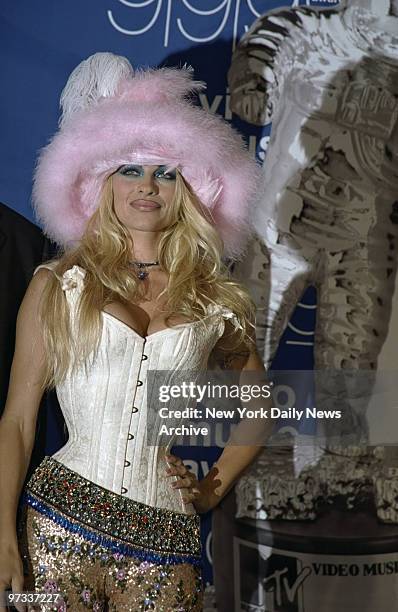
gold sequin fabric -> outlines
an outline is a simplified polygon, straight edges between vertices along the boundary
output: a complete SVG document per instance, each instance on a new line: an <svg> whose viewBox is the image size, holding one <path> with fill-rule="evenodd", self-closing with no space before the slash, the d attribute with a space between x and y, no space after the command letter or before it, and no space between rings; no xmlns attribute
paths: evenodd
<svg viewBox="0 0 398 612"><path fill-rule="evenodd" d="M199 517L180 514L168 510L147 506L97 486L50 457L46 457L33 474L25 489L23 513L19 532L21 549L25 570L25 589L43 593L62 593L62 598L55 604L41 604L30 609L41 612L50 610L71 611L90 610L116 612L154 610L160 612L199 612L203 605L200 547Z"/></svg>

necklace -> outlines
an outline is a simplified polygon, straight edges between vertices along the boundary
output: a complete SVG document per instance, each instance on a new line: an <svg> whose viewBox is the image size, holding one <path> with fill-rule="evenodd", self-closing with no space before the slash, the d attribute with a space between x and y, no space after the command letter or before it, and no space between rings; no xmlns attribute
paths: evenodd
<svg viewBox="0 0 398 612"><path fill-rule="evenodd" d="M143 262L131 261L130 263L138 268L137 277L141 280L148 278L149 272L145 269L150 267L159 265L159 261L151 262Z"/></svg>

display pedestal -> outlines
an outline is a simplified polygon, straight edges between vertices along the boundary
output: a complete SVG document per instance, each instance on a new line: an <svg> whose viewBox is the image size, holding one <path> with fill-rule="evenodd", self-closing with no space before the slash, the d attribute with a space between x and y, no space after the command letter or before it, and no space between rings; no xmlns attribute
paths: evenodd
<svg viewBox="0 0 398 612"><path fill-rule="evenodd" d="M370 502L368 507L357 511L345 511L332 509L313 521L237 519L236 532L233 539L235 612L376 612L396 609L398 590L398 525L381 524L376 517L376 509Z"/></svg>

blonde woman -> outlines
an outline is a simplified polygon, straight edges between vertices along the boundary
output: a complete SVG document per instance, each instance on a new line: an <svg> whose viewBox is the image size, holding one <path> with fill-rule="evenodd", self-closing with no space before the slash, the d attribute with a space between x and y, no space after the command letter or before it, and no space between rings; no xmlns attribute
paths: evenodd
<svg viewBox="0 0 398 612"><path fill-rule="evenodd" d="M239 370L264 369L255 349L253 330L253 304L244 289L229 279L221 256L239 257L250 228L249 211L255 203L258 174L240 139L226 123L196 107L187 98L187 94L202 87L187 70L163 69L135 73L126 59L102 52L81 63L72 73L61 97L63 112L60 130L40 156L35 178L34 203L47 234L64 246L63 255L36 270L19 312L16 347L6 408L0 424L0 591L11 587L14 592L30 590L51 596L36 609L139 611L197 611L202 609L199 515L214 507L262 448L254 445L227 447L208 475L200 481L166 447L146 445L148 373L152 370L205 370L211 358L222 367ZM43 390L55 386L70 437L59 451L43 460L24 489L25 537L20 547L15 533L16 508L32 450L38 407ZM26 561L27 575L24 584L22 558Z"/></svg>

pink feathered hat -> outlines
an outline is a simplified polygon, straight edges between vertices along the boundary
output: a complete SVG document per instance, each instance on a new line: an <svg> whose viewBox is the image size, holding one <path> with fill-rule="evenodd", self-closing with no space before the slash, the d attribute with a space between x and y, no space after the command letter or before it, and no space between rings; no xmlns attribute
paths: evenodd
<svg viewBox="0 0 398 612"><path fill-rule="evenodd" d="M37 217L49 237L64 246L80 239L88 219L97 208L102 187L106 178L121 166L132 162L151 165L175 165L204 205L210 209L225 246L225 255L235 258L241 255L251 229L252 210L258 197L259 168L248 152L240 135L222 119L194 105L189 99L191 93L204 89L204 83L192 81L192 70L185 68L168 68L134 71L126 58L108 53L97 53L78 65L69 78L61 97L62 115L59 129L48 146L41 151L34 178L33 201Z"/></svg>

